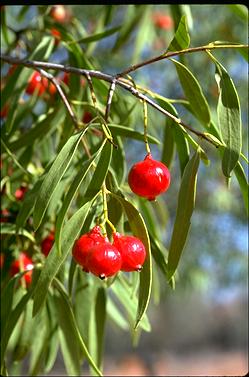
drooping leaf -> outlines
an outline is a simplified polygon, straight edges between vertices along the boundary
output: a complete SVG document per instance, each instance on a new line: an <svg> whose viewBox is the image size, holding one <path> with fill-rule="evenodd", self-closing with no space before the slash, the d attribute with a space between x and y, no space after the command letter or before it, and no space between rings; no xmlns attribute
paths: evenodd
<svg viewBox="0 0 249 377"><path fill-rule="evenodd" d="M242 145L241 115L239 98L233 82L226 70L216 59L212 57L216 65L216 80L220 90L217 109L218 118L222 139L226 145L222 160L222 170L225 176L229 178L232 171L238 162L240 156Z"/></svg>
<svg viewBox="0 0 249 377"><path fill-rule="evenodd" d="M52 197L52 195L67 169L73 157L76 152L78 146L87 129L87 128L82 131L70 137L70 138L61 150L55 160L46 176L41 185L40 190L38 194L34 209L34 213L33 217L35 230L38 228L45 214L45 212Z"/></svg>
<svg viewBox="0 0 249 377"><path fill-rule="evenodd" d="M247 215L248 215L249 211L248 203L249 191L248 182L243 168L240 162L238 162L234 169L234 172L238 181L241 191L244 202L245 207Z"/></svg>
<svg viewBox="0 0 249 377"><path fill-rule="evenodd" d="M132 129L120 125L112 124L113 123L109 124L108 125L113 135L117 135L130 138L136 140L138 140L144 142L144 134L140 132L132 130ZM147 135L148 141L151 143L156 144L160 144L160 142L157 138L150 135Z"/></svg>
<svg viewBox="0 0 249 377"><path fill-rule="evenodd" d="M15 224L9 223L1 223L1 234L16 234L16 227ZM22 229L20 227L17 233L18 234L27 238L34 243L35 243L35 241L34 236L25 229Z"/></svg>
<svg viewBox="0 0 249 377"><path fill-rule="evenodd" d="M179 51L188 48L190 43L190 37L188 31L187 20L186 15L183 15L181 18L179 23L175 34L173 39L170 44L167 50L167 52L172 51Z"/></svg>
<svg viewBox="0 0 249 377"><path fill-rule="evenodd" d="M198 81L192 73L186 66L174 59L171 59L174 64L181 84L186 97L189 102L194 114L204 125L208 127L211 119L210 114L208 103L204 95L200 85Z"/></svg>
<svg viewBox="0 0 249 377"><path fill-rule="evenodd" d="M164 129L163 144L163 148L161 157L161 161L168 167L170 168L172 162L174 158L175 146L173 131L171 127L168 123L168 119L167 121Z"/></svg>
<svg viewBox="0 0 249 377"><path fill-rule="evenodd" d="M129 327L127 321L123 315L114 303L112 299L108 295L107 304L107 313L109 318L111 318L111 320L117 324L117 326L124 330L128 330Z"/></svg>
<svg viewBox="0 0 249 377"><path fill-rule="evenodd" d="M74 242L77 237L90 209L92 202L88 202L77 211L68 221L63 230L62 243L63 246L61 255L58 255L55 245L52 248L47 258L39 279L37 285L36 289L34 293L34 298L33 315L36 315L43 305L46 299L47 294L49 286L67 257L72 247Z"/></svg>
<svg viewBox="0 0 249 377"><path fill-rule="evenodd" d="M139 299L138 305L137 316L135 326L137 328L147 309L149 303L151 291L152 279L151 251L150 250L150 242L146 226L142 217L138 210L126 199L118 195L111 193L115 198L120 201L124 209L134 236L138 237L143 243L145 247L147 253L145 262L142 270L140 273Z"/></svg>
<svg viewBox="0 0 249 377"><path fill-rule="evenodd" d="M32 318L32 302L30 301L29 300L25 308L23 321L22 326L22 330L20 334L20 337L18 341L17 346L14 351L13 359L16 361L16 360L20 360L24 358L27 354L28 353L31 346L31 342L35 340L30 336L33 332L33 330L35 322Z"/></svg>
<svg viewBox="0 0 249 377"><path fill-rule="evenodd" d="M183 175L178 197L178 202L176 216L173 231L169 248L168 261L168 277L170 281L175 272L179 262L187 237L190 225L191 218L194 208L195 204L195 200L197 177L197 173L199 165L200 159L200 154L197 150L186 166Z"/></svg>
<svg viewBox="0 0 249 377"><path fill-rule="evenodd" d="M121 26L116 26L118 27L114 27L102 32L91 35L87 37L82 38L77 40L68 42L69 44L76 43L89 43L93 42L98 41L116 33L116 32L120 30Z"/></svg>

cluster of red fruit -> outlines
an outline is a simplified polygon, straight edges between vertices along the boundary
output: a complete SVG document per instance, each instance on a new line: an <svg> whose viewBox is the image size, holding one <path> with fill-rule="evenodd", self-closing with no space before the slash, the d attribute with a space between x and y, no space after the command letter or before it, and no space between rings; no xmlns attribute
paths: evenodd
<svg viewBox="0 0 249 377"><path fill-rule="evenodd" d="M101 230L99 226L95 226L91 231L81 236L75 243L73 249L73 256L75 260L86 272L90 272L102 279L115 275L119 270L128 272L135 271L140 271L145 260L146 252L144 245L139 239L133 236L126 236L116 232L113 233L113 243L110 243L107 237L105 237L101 234Z"/></svg>

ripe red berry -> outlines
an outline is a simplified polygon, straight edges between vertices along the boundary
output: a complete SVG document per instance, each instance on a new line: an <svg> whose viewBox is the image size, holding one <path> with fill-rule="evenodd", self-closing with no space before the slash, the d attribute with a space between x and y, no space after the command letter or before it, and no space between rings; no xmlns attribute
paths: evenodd
<svg viewBox="0 0 249 377"><path fill-rule="evenodd" d="M83 123L87 123L86 124L90 122L93 118L92 114L90 113L92 112L86 111L85 111L82 118Z"/></svg>
<svg viewBox="0 0 249 377"><path fill-rule="evenodd" d="M94 245L90 251L87 256L87 266L90 272L102 279L115 275L121 268L122 262L122 258L120 253L116 247L109 242L105 242L103 243L99 243Z"/></svg>
<svg viewBox="0 0 249 377"><path fill-rule="evenodd" d="M15 195L14 193L16 199L20 201L22 201L24 198L26 191L27 193L28 188L25 186L20 186L20 188L19 188L15 191Z"/></svg>
<svg viewBox="0 0 249 377"><path fill-rule="evenodd" d="M21 271L29 271L23 275L25 280L28 286L31 282L32 278L32 270L34 267L32 259L24 252L21 252L18 259L13 262L10 268L10 272L11 276L13 276Z"/></svg>
<svg viewBox="0 0 249 377"><path fill-rule="evenodd" d="M1 214L0 217L0 222L8 222L9 217L10 215L10 211L9 213L8 209L2 209L0 213Z"/></svg>
<svg viewBox="0 0 249 377"><path fill-rule="evenodd" d="M124 236L117 232L113 232L113 240L114 240L113 244L119 251L122 257L122 263L121 270L126 272L135 271L140 271L144 263L146 256L146 251L144 246L142 242L137 238L133 236Z"/></svg>
<svg viewBox="0 0 249 377"><path fill-rule="evenodd" d="M172 19L169 15L160 13L154 13L152 17L153 17L153 21L155 25L156 26L161 29L168 30L172 29L174 25L174 23Z"/></svg>
<svg viewBox="0 0 249 377"><path fill-rule="evenodd" d="M88 272L89 271L87 261L88 255L94 246L98 245L96 244L109 242L108 239L101 234L101 230L99 226L95 226L91 231L83 235L77 240L76 240L74 245L72 254L77 263L81 265L83 267L84 271Z"/></svg>
<svg viewBox="0 0 249 377"><path fill-rule="evenodd" d="M61 34L60 31L55 28L52 28L51 30L51 34L54 36L55 40L55 45L57 46L59 43L61 38Z"/></svg>
<svg viewBox="0 0 249 377"><path fill-rule="evenodd" d="M62 23L68 22L70 20L71 16L71 14L68 8L67 8L63 5L54 5L51 11L51 15L53 19L57 22Z"/></svg>
<svg viewBox="0 0 249 377"><path fill-rule="evenodd" d="M34 73L31 77L28 83L28 85L26 89L26 93L30 95L31 95L37 90L38 90L38 94L39 96L42 95L47 88L48 86L48 81L46 78L42 77L40 73L38 72L34 72Z"/></svg>
<svg viewBox="0 0 249 377"><path fill-rule="evenodd" d="M6 118L9 110L9 108L8 104L5 104L1 110L0 115L1 118Z"/></svg>
<svg viewBox="0 0 249 377"><path fill-rule="evenodd" d="M45 256L49 256L48 255L54 243L54 233L53 231L45 238L44 238L41 244L41 248L42 252Z"/></svg>
<svg viewBox="0 0 249 377"><path fill-rule="evenodd" d="M68 72L64 72L64 74L62 80L68 87L69 85L70 74Z"/></svg>
<svg viewBox="0 0 249 377"><path fill-rule="evenodd" d="M131 189L134 193L151 201L156 199L154 198L167 190L170 184L170 173L167 167L161 162L153 159L150 153L148 153L143 161L141 161L133 165L129 173L128 178L128 182Z"/></svg>

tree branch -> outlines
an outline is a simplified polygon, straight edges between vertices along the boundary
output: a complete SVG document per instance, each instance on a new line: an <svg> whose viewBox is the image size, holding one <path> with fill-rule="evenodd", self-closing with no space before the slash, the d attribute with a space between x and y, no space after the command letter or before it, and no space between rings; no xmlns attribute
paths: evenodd
<svg viewBox="0 0 249 377"><path fill-rule="evenodd" d="M145 95L141 93L132 85L128 81L118 77L103 73L99 71L82 69L64 65L60 64L52 63L37 61L31 61L24 59L19 59L4 55L0 55L0 59L10 64L22 65L31 68L36 69L50 69L72 73L85 76L86 77L94 77L98 79L112 83L115 82L119 86L128 91L133 95L143 101L145 101L150 105L185 128L199 137L216 146L218 146L203 133L194 129L190 126L184 123L181 119L176 117L149 98Z"/></svg>

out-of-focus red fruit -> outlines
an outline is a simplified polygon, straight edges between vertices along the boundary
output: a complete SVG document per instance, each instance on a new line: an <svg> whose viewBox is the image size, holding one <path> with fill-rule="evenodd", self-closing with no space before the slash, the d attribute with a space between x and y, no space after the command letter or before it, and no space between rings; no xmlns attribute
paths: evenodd
<svg viewBox="0 0 249 377"><path fill-rule="evenodd" d="M42 253L46 256L48 256L49 253L54 243L54 241L55 235L53 231L45 238L44 238L41 244Z"/></svg>
<svg viewBox="0 0 249 377"><path fill-rule="evenodd" d="M2 270L4 263L5 259L5 255L2 253L0 253L0 267Z"/></svg>
<svg viewBox="0 0 249 377"><path fill-rule="evenodd" d="M71 13L68 8L67 8L63 5L54 5L52 8L51 12L51 16L56 22L63 23L68 22L71 18Z"/></svg>
<svg viewBox="0 0 249 377"><path fill-rule="evenodd" d="M5 104L1 110L0 115L1 118L6 118L9 110L9 108L8 104Z"/></svg>
<svg viewBox="0 0 249 377"><path fill-rule="evenodd" d="M75 241L72 254L76 262L81 265L82 268L83 266L84 271L88 272L89 271L87 262L87 258L89 253L95 245L99 244L100 243L104 243L109 242L107 237L105 237L101 234L101 230L99 226L95 226L91 231L83 235L77 240Z"/></svg>
<svg viewBox="0 0 249 377"><path fill-rule="evenodd" d="M10 211L9 213L8 209L2 209L1 212L0 220L1 224L3 222L8 222L8 219L10 215Z"/></svg>
<svg viewBox="0 0 249 377"><path fill-rule="evenodd" d="M34 72L29 81L26 89L26 93L30 95L32 95L37 89L38 91L38 95L41 96L47 88L48 86L48 82L47 78L40 76L42 75L38 72Z"/></svg>
<svg viewBox="0 0 249 377"><path fill-rule="evenodd" d="M174 22L170 16L166 14L155 12L152 16L153 21L155 26L161 29L167 30L171 30L174 26Z"/></svg>
<svg viewBox="0 0 249 377"><path fill-rule="evenodd" d="M48 89L51 96L54 96L57 91L57 89L55 85L51 82L49 84L49 88Z"/></svg>
<svg viewBox="0 0 249 377"><path fill-rule="evenodd" d="M114 239L113 245L118 249L121 254L122 258L122 263L121 270L127 272L136 271L140 271L144 263L146 256L146 251L144 246L142 242L137 238L133 236L128 236L122 235L117 232L113 232L113 241Z"/></svg>
<svg viewBox="0 0 249 377"><path fill-rule="evenodd" d="M25 281L27 284L28 285L31 283L32 279L32 271L34 267L33 261L32 260L25 252L21 252L18 259L13 262L10 268L10 273L12 277L21 271L29 271L22 276L24 277Z"/></svg>
<svg viewBox="0 0 249 377"><path fill-rule="evenodd" d="M64 74L62 78L62 82L64 82L68 87L69 85L70 74L68 72L64 72Z"/></svg>
<svg viewBox="0 0 249 377"><path fill-rule="evenodd" d="M54 36L55 40L55 45L57 46L59 43L61 39L61 35L60 31L55 28L52 28L51 30L51 34Z"/></svg>
<svg viewBox="0 0 249 377"><path fill-rule="evenodd" d="M129 173L128 178L128 182L130 187L133 192L139 196L144 197L151 201L156 199L154 198L167 190L170 184L170 173L167 167L161 162L153 159L150 153L148 153L143 161L140 161L133 165Z"/></svg>
<svg viewBox="0 0 249 377"><path fill-rule="evenodd" d="M28 187L24 186L20 186L20 188L19 188L15 191L15 195L14 193L16 199L20 201L22 201L24 198L26 191L27 193Z"/></svg>
<svg viewBox="0 0 249 377"><path fill-rule="evenodd" d="M15 64L11 66L8 71L7 76L11 76L15 71L17 67L17 65Z"/></svg>
<svg viewBox="0 0 249 377"><path fill-rule="evenodd" d="M90 113L92 112L86 111L85 111L82 118L83 123L87 123L86 124L90 122L93 118L92 114Z"/></svg>

